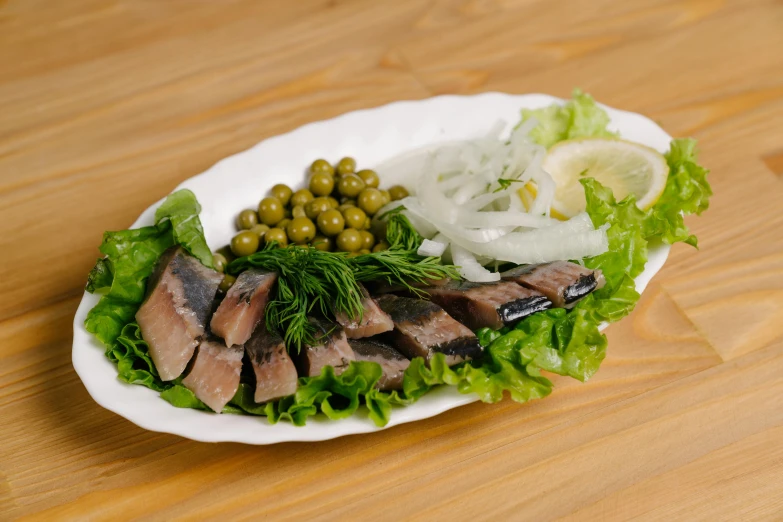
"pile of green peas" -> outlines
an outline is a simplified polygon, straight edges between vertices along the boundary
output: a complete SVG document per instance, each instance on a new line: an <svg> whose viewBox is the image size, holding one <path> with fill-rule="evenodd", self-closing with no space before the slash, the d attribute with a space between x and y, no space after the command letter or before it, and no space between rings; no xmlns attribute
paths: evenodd
<svg viewBox="0 0 783 522"><path fill-rule="evenodd" d="M282 248L291 244L313 247L322 251L339 251L357 255L385 250L389 245L383 240L377 241L374 235L369 231L372 217L387 203L407 197L409 192L398 184L387 189L379 189L380 181L378 174L371 169L356 170L356 161L350 157L344 157L334 166L324 159L317 159L310 165L308 187L294 191L289 185L279 184L272 187L268 196L259 201L257 209L245 209L237 215L236 226L239 231L232 239L228 248L214 254L213 259L216 269L222 272L228 262L227 257L241 257L249 255L264 247L266 243L274 241ZM233 284L233 278L227 274L221 287L224 291Z"/></svg>

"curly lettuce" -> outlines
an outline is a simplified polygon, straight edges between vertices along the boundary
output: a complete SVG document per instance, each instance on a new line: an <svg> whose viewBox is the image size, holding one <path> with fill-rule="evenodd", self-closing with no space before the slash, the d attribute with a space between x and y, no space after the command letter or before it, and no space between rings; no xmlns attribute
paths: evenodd
<svg viewBox="0 0 783 522"><path fill-rule="evenodd" d="M555 104L539 109L522 109L520 125L533 117L537 123L530 133L531 138L536 142L548 148L561 141L571 139L586 137L617 137L618 134L608 130L609 118L605 111L599 107L591 96L578 89L574 89L571 100L562 105Z"/></svg>

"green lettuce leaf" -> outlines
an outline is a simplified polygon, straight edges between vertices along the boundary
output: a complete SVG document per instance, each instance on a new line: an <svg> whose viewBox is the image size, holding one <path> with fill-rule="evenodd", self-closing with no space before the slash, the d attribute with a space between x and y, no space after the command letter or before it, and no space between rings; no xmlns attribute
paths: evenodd
<svg viewBox="0 0 783 522"><path fill-rule="evenodd" d="M204 235L203 227L199 218L201 207L192 191L186 189L182 189L169 195L157 210L155 214L156 225L171 221L174 243L181 245L204 265L213 269L212 253L207 244Z"/></svg>
<svg viewBox="0 0 783 522"><path fill-rule="evenodd" d="M175 407L196 409L206 411L212 411L209 407L196 397L194 393L191 390L180 384L174 384L162 391L161 390L160 396Z"/></svg>
<svg viewBox="0 0 783 522"><path fill-rule="evenodd" d="M108 289L111 285L113 280L113 274L111 266L111 263L108 258L99 258L88 276L88 280L86 285L86 289L88 292L93 293Z"/></svg>
<svg viewBox="0 0 783 522"><path fill-rule="evenodd" d="M656 237L667 243L684 242L696 247L697 239L684 224L683 215L694 214L699 215L707 209L712 191L706 177L709 171L697 163L696 141L692 139L674 139L671 144L670 149L665 155L670 171L663 194L650 211L646 225L648 238Z"/></svg>
<svg viewBox="0 0 783 522"><path fill-rule="evenodd" d="M537 143L548 148L557 143L564 140L585 137L617 137L617 134L608 130L609 118L605 111L598 106L590 95L583 93L580 89L575 89L572 94L572 99L562 105L555 104L539 109L522 109L520 124L534 117L538 124L530 133L531 138Z"/></svg>

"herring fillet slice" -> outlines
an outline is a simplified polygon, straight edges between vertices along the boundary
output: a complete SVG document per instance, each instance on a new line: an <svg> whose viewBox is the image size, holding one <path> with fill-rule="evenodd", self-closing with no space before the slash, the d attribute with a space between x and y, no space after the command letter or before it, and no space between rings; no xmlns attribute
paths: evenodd
<svg viewBox="0 0 783 522"><path fill-rule="evenodd" d="M391 316L395 327L390 336L393 346L410 359L417 357L423 357L428 364L436 352L445 354L447 364L452 365L480 357L482 353L482 348L473 332L447 314L440 306L425 300L401 297L386 293L378 299L379 307Z"/></svg>
<svg viewBox="0 0 783 522"><path fill-rule="evenodd" d="M351 361L355 360L355 355L347 340L344 330L339 325L310 317L309 321L316 327L316 340L315 344L303 346L298 355L297 362L301 376L319 376L324 367L329 366L333 367L335 374L339 374L347 369Z"/></svg>
<svg viewBox="0 0 783 522"><path fill-rule="evenodd" d="M550 263L520 266L501 273L502 280L512 281L530 289L540 292L548 297L556 307L569 308L573 306L580 300L593 291L600 288L606 283L602 271L588 269L574 263L565 261L558 261Z"/></svg>
<svg viewBox="0 0 783 522"><path fill-rule="evenodd" d="M282 337L276 332L267 331L266 325L261 324L256 329L244 347L256 378L256 386L253 400L257 403L262 403L288 396L296 392L298 383L298 376L295 365L288 354Z"/></svg>
<svg viewBox="0 0 783 522"><path fill-rule="evenodd" d="M250 337L253 331L263 318L270 291L277 279L277 273L254 269L249 269L240 274L213 315L210 324L212 332L225 340L227 346L244 344Z"/></svg>
<svg viewBox="0 0 783 522"><path fill-rule="evenodd" d="M455 319L473 330L485 327L496 329L512 325L534 313L552 307L551 301L540 292L526 288L513 282L479 283L453 281L443 286L424 289L429 295L429 299L440 306Z"/></svg>
<svg viewBox="0 0 783 522"><path fill-rule="evenodd" d="M394 326L390 317L378 307L378 305L363 286L359 284L362 295L361 303L363 309L361 318L349 318L346 313L340 312L335 313L335 319L344 329L348 339L355 339L368 337L392 330Z"/></svg>
<svg viewBox="0 0 783 522"><path fill-rule="evenodd" d="M404 373L410 364L410 360L391 346L377 337L349 340L349 343L354 351L357 361L366 361L378 363L381 367L383 373L376 386L380 391L395 390L401 390L403 386Z"/></svg>
<svg viewBox="0 0 783 522"><path fill-rule="evenodd" d="M183 373L205 331L213 300L223 275L204 266L180 247L174 246L165 251L158 261L155 269L147 284L147 295L135 316L143 337L148 344L150 355L162 380L171 381Z"/></svg>
<svg viewBox="0 0 783 522"><path fill-rule="evenodd" d="M225 405L232 399L239 386L243 352L242 346L226 347L220 338L211 337L200 342L191 370L182 381L183 385L192 391L198 399L202 401L214 411L220 413Z"/></svg>

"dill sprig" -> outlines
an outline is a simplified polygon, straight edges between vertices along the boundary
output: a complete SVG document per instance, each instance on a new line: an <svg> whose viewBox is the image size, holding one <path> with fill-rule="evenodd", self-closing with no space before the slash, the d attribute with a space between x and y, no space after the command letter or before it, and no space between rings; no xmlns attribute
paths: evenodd
<svg viewBox="0 0 783 522"><path fill-rule="evenodd" d="M342 312L351 317L359 317L363 309L361 302L362 294L345 254L324 252L316 249L293 246L278 249L274 243L255 253L233 261L228 267L228 273L237 274L251 267L278 272L277 294L267 305L265 315L268 328L284 331L284 339L289 350L299 351L303 344L314 344L316 329L307 319L308 314L318 312L325 317L333 317L334 312Z"/></svg>
<svg viewBox="0 0 783 522"><path fill-rule="evenodd" d="M388 250L395 250L416 251L422 243L423 238L415 229L405 215L400 212L406 208L403 206L399 206L381 215L380 219L388 218L386 226L386 239L390 246Z"/></svg>
<svg viewBox="0 0 783 522"><path fill-rule="evenodd" d="M415 250L400 250L391 249L374 253L361 255L350 259L354 272L355 279L360 282L383 281L390 285L402 285L413 293L418 294L424 293L413 285L417 284L421 285L433 280L448 278L458 279L459 275L454 265L442 265L439 257L423 257L418 255Z"/></svg>

